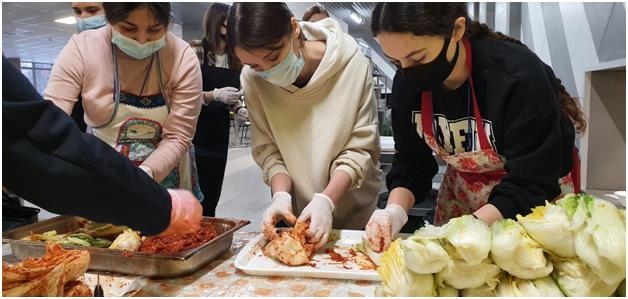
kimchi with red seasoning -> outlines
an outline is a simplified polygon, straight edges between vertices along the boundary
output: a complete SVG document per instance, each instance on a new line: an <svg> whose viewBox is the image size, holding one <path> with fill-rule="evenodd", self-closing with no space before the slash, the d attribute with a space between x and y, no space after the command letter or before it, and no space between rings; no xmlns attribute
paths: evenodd
<svg viewBox="0 0 628 299"><path fill-rule="evenodd" d="M144 253L155 253L166 254L179 252L194 248L215 238L220 234L216 224L212 221L205 221L201 223L201 228L194 233L186 234L176 234L165 236L152 236L144 239L138 251Z"/></svg>

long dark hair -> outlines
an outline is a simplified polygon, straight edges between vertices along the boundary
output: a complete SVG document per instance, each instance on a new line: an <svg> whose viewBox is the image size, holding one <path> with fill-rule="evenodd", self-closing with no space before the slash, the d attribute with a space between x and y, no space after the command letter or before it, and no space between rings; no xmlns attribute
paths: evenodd
<svg viewBox="0 0 628 299"><path fill-rule="evenodd" d="M204 28L203 46L205 58L203 63L209 63L209 61L215 61L215 54L222 39L220 33L221 25L226 21L230 6L223 3L215 2L210 5L206 11L203 18ZM232 48L227 45L224 52L227 56L229 64L229 68L236 70L241 70L241 64L233 52Z"/></svg>
<svg viewBox="0 0 628 299"><path fill-rule="evenodd" d="M265 48L279 43L282 39L291 34L292 30L290 21L293 16L293 14L285 3L277 2L238 2L233 4L230 10L227 23L228 31L228 42L231 48L240 47L247 50Z"/></svg>
<svg viewBox="0 0 628 299"><path fill-rule="evenodd" d="M461 16L466 19L466 29L465 36L471 38L489 38L502 40L525 46L521 41L499 32L495 32L486 25L470 19L467 12L466 3L434 3L404 2L377 3L373 11L371 21L371 29L374 37L383 32L411 33L415 35L442 36L449 38L454 31L454 21ZM575 98L570 96L562 84L561 80L557 79L555 83L559 92L559 100L563 110L569 117L578 133L584 133L587 125L584 114Z"/></svg>
<svg viewBox="0 0 628 299"><path fill-rule="evenodd" d="M112 24L112 25L127 19L129 14L134 10L141 7L145 7L149 9L157 21L161 24L167 26L172 22L171 10L171 6L169 2L103 2L103 6L108 23Z"/></svg>

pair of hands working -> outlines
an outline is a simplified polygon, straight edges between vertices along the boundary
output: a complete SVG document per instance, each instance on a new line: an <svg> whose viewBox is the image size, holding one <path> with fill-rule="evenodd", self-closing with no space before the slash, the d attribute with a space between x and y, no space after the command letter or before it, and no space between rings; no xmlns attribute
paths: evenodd
<svg viewBox="0 0 628 299"><path fill-rule="evenodd" d="M262 231L267 235L275 231L275 225L283 218L288 224L293 225L298 221L303 222L310 220L310 224L306 234L308 243L314 244L315 250L321 248L328 240L332 228L334 204L332 200L326 195L322 193L315 193L309 203L302 212L298 218L292 213L292 197L288 192L280 191L274 194L272 198L273 200L271 204L266 210L263 215L262 226Z"/></svg>
<svg viewBox="0 0 628 299"><path fill-rule="evenodd" d="M283 219L290 225L294 225L297 221L304 222L310 219L310 225L306 233L308 243L314 244L315 249L321 248L328 240L332 228L334 204L330 198L322 193L315 193L312 199L302 212L298 219L292 212L292 196L286 192L281 191L274 193L271 204L264 213L262 223L262 231L270 238L269 234L274 233L276 223ZM387 248L390 244L393 236L396 235L407 221L408 217L405 211L401 206L394 204L389 204L386 209L375 211L371 217L366 227L366 232L367 238L373 249L377 252L381 252Z"/></svg>

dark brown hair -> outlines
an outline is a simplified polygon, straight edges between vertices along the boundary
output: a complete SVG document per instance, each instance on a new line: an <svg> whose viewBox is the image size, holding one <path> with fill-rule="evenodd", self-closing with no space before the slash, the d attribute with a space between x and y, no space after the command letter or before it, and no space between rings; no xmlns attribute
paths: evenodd
<svg viewBox="0 0 628 299"><path fill-rule="evenodd" d="M470 38L480 38L484 37L506 41L525 46L521 41L491 29L485 24L470 20L467 11L466 3L443 3L395 2L377 3L373 11L371 21L371 27L374 37L383 32L411 33L417 35L439 36L450 37L454 29L454 21L460 17L465 17L467 25L465 35ZM580 108L577 100L569 95L561 81L557 79L555 84L558 88L559 101L563 110L572 121L577 132L584 133L587 125L584 114Z"/></svg>
<svg viewBox="0 0 628 299"><path fill-rule="evenodd" d="M223 3L215 2L210 5L206 11L203 19L204 27L203 48L206 56L203 63L209 63L209 61L215 61L215 53L222 38L220 34L221 25L227 20L230 6ZM227 56L230 69L241 70L241 64L233 52L232 48L227 45L225 49L225 53Z"/></svg>
<svg viewBox="0 0 628 299"><path fill-rule="evenodd" d="M108 22L113 25L119 22L126 20L131 12L136 9L145 7L149 9L157 21L161 24L167 26L172 22L171 10L171 6L169 2L104 2L103 6L105 13Z"/></svg>
<svg viewBox="0 0 628 299"><path fill-rule="evenodd" d="M309 21L311 17L315 14L322 14L328 16L326 17L330 17L330 16L326 9L323 7L319 5L313 5L306 9L303 15L302 20L305 21Z"/></svg>
<svg viewBox="0 0 628 299"><path fill-rule="evenodd" d="M188 42L191 47L194 51L200 63L203 63L204 59L204 55L203 42L202 40L195 39Z"/></svg>
<svg viewBox="0 0 628 299"><path fill-rule="evenodd" d="M231 7L227 21L228 33L227 39L231 48L240 47L247 50L265 48L275 45L292 32L292 27L290 21L293 16L293 14L285 3L277 2L237 2Z"/></svg>

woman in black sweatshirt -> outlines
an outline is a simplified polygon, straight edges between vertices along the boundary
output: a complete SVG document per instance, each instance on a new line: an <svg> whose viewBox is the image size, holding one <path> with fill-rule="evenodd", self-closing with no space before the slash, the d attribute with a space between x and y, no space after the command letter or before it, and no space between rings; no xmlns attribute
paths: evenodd
<svg viewBox="0 0 628 299"><path fill-rule="evenodd" d="M367 234L372 244L386 244L376 249L383 250L407 220L406 212L414 205L415 198L421 198L431 189L432 179L438 170L433 152L447 162L447 169L438 196L434 223L440 225L455 217L470 214L489 224L501 218L514 218L518 214L527 215L532 208L554 198L567 191L579 191L579 177L578 160L574 144L575 132L584 132L586 121L575 100L569 96L550 68L522 43L469 19L465 3L395 3L378 3L373 12L371 29L385 53L399 68L394 79L392 95L392 121L396 153L391 170L387 176L387 186L390 192L386 209L376 211L367 225Z"/></svg>

